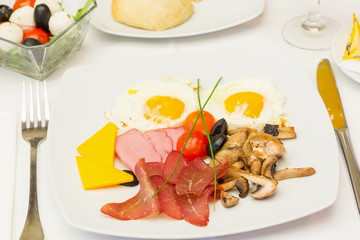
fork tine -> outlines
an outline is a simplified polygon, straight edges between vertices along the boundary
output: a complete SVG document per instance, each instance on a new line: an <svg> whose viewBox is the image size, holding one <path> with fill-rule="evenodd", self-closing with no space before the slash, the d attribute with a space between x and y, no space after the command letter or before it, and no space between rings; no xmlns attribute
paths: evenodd
<svg viewBox="0 0 360 240"><path fill-rule="evenodd" d="M45 119L45 127L48 127L48 123L50 119L49 103L48 99L47 88L46 80L44 80L43 83L44 83L43 86L44 103Z"/></svg>
<svg viewBox="0 0 360 240"><path fill-rule="evenodd" d="M22 111L21 115L22 129L26 129L27 122L27 118L26 103L26 85L25 81L23 81L22 102Z"/></svg>
<svg viewBox="0 0 360 240"><path fill-rule="evenodd" d="M41 109L40 96L39 83L37 80L36 84L35 93L35 98L36 104L35 104L37 115L36 123L36 127L41 127L42 125L42 118Z"/></svg>
<svg viewBox="0 0 360 240"><path fill-rule="evenodd" d="M33 88L32 81L30 81L29 84L29 118L30 128L34 128L34 103L33 92Z"/></svg>

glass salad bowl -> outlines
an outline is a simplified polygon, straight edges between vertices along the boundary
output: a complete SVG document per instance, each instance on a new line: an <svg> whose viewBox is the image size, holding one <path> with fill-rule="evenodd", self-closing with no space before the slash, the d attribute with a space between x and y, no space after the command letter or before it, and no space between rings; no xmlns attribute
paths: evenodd
<svg viewBox="0 0 360 240"><path fill-rule="evenodd" d="M35 79L42 80L46 78L75 54L80 48L88 29L91 16L94 10L97 6L96 0L94 0L84 13L78 18L68 27L61 33L50 38L51 39L47 44L32 46L28 46L14 42L8 40L0 37L0 66L13 71L26 75ZM64 0L61 5L66 12L74 16L77 14L77 10L83 8L86 1L78 1ZM13 1L7 1L9 6L15 2Z"/></svg>

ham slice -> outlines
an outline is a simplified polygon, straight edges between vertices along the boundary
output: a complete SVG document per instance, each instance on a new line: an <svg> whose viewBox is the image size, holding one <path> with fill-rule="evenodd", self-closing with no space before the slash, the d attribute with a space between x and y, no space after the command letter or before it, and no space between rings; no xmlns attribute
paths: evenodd
<svg viewBox="0 0 360 240"><path fill-rule="evenodd" d="M184 127L180 127L176 128L165 128L154 130L157 131L162 131L166 132L166 133L172 140L173 146L173 150L176 150L177 146L177 142L180 136L186 131Z"/></svg>
<svg viewBox="0 0 360 240"><path fill-rule="evenodd" d="M169 137L165 131L152 130L144 133L144 134L153 145L155 149L161 156L162 162L165 162L167 157L169 154L173 149L173 142L171 138Z"/></svg>
<svg viewBox="0 0 360 240"><path fill-rule="evenodd" d="M176 151L172 151L168 156L165 163L164 168L163 175L164 179L168 179L173 172L175 168L176 167L176 170L175 171L171 178L167 181L170 183L175 184L177 180L177 178L183 167L188 166L189 162L183 155L180 159L179 163L177 167L176 166L177 163L179 159L181 153Z"/></svg>
<svg viewBox="0 0 360 240"><path fill-rule="evenodd" d="M146 164L144 159L140 159L135 167L135 174L139 181L140 185L140 189L138 193L132 198L122 203L109 203L105 205L101 208L101 212L108 215L121 220L130 220L142 218L147 216L153 213L160 213L161 211L159 202L157 196L153 197L156 191L156 189L151 180L150 177L156 173L152 172L152 168L147 168Z"/></svg>
<svg viewBox="0 0 360 240"><path fill-rule="evenodd" d="M178 195L185 195L192 194L198 196L202 193L207 186L214 181L214 172L213 168L209 167L204 161L198 158L190 162L188 166L183 167L177 179L176 186L176 191ZM218 178L226 174L227 169L229 165L228 161L216 166L217 178Z"/></svg>
<svg viewBox="0 0 360 240"><path fill-rule="evenodd" d="M152 143L140 132L136 129L132 129L117 137L115 147L115 151L120 159L130 170L134 171L135 166L139 159L144 158L146 162L161 162L162 158L160 154L156 151Z"/></svg>
<svg viewBox="0 0 360 240"><path fill-rule="evenodd" d="M182 213L179 206L178 201L179 203L179 198L177 194L176 193L174 185L169 183L165 183L165 184L161 189L159 188L164 184L165 180L160 176L152 176L151 179L155 185L157 189L160 189L159 193L158 191L158 197L162 212L171 217L178 220L183 219Z"/></svg>

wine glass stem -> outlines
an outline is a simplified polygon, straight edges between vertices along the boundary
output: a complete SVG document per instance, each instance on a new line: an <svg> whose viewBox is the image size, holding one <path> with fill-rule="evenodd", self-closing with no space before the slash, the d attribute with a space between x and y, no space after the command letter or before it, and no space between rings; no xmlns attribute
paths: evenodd
<svg viewBox="0 0 360 240"><path fill-rule="evenodd" d="M315 32L321 31L325 26L324 21L321 17L320 12L320 0L310 0L310 10L307 19L303 22L302 26L305 30Z"/></svg>

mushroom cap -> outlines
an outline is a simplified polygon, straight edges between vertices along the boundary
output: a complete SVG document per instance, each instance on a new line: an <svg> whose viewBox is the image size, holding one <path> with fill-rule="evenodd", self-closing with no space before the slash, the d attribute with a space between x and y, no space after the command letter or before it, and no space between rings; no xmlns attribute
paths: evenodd
<svg viewBox="0 0 360 240"><path fill-rule="evenodd" d="M270 179L266 177L252 174L244 171L238 170L239 174L251 182L258 185L257 187L253 189L250 193L250 197L251 196L256 199L263 199L269 197L275 193L276 192L277 184L278 184L276 180Z"/></svg>

